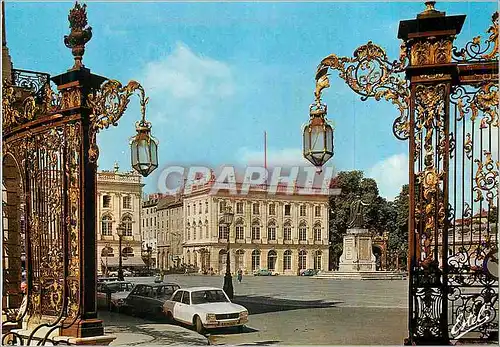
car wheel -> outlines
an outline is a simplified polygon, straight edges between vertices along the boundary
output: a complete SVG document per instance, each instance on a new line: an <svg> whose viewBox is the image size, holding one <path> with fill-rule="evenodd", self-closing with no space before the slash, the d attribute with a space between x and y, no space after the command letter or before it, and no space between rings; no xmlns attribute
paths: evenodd
<svg viewBox="0 0 500 347"><path fill-rule="evenodd" d="M194 322L195 320L195 326L196 330L199 334L203 334L205 331L203 324L200 317L199 316L195 316Z"/></svg>

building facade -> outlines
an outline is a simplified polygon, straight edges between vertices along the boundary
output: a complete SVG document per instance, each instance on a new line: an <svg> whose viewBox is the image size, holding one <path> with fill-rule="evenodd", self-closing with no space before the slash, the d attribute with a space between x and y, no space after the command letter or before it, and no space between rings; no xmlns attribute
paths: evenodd
<svg viewBox="0 0 500 347"><path fill-rule="evenodd" d="M97 216L98 220L97 251L98 274L105 274L111 270L116 270L119 262L119 237L117 233L118 224L123 223L124 228L122 240L122 262L125 269L132 269L146 266L141 258L141 200L143 184L141 176L134 172L119 172L119 168L116 163L113 171L98 171L97 176Z"/></svg>
<svg viewBox="0 0 500 347"><path fill-rule="evenodd" d="M157 206L159 201L163 196L160 194L149 194L147 200L143 201L142 206L141 222L142 230L142 249L144 253L150 247L151 256L150 263L151 268L157 268L157 236L159 228L159 223L157 211Z"/></svg>
<svg viewBox="0 0 500 347"><path fill-rule="evenodd" d="M179 197L163 197L159 202L157 206L158 228L157 250L158 268L162 270L168 270L172 268L177 268L183 263L183 238L184 230L183 207L183 200Z"/></svg>
<svg viewBox="0 0 500 347"><path fill-rule="evenodd" d="M289 194L279 189L276 194L268 194L265 188L253 186L246 195L231 195L227 190L211 193L211 183L199 187L195 187L189 195L184 195L183 203L184 211L184 262L193 265L204 273L212 270L216 273L225 273L228 237L229 233L229 252L231 259L231 269L233 273L240 269L246 273L264 269L287 275L297 275L301 269L311 268L328 271L329 252L328 213L328 195L309 195ZM226 205L231 206L234 213L234 220L229 229L221 222ZM242 190L240 184L238 191Z"/></svg>

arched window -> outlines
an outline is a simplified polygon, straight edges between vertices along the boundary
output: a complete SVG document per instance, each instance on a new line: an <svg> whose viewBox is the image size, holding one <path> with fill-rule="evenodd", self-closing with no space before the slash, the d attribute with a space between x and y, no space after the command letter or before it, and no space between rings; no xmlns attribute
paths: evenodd
<svg viewBox="0 0 500 347"><path fill-rule="evenodd" d="M132 236L132 219L131 217L127 215L122 218L122 222L125 229L124 228L123 236Z"/></svg>
<svg viewBox="0 0 500 347"><path fill-rule="evenodd" d="M235 254L235 270L239 270L243 268L244 266L244 251L240 249L241 250L237 250Z"/></svg>
<svg viewBox="0 0 500 347"><path fill-rule="evenodd" d="M244 228L243 221L240 219L239 219L236 224L235 228L236 234L236 239L241 240L245 239L244 238Z"/></svg>
<svg viewBox="0 0 500 347"><path fill-rule="evenodd" d="M186 253L186 262L187 264L191 264L191 255L189 249Z"/></svg>
<svg viewBox="0 0 500 347"><path fill-rule="evenodd" d="M260 251L258 250L254 250L252 253L252 271L256 271L260 269Z"/></svg>
<svg viewBox="0 0 500 347"><path fill-rule="evenodd" d="M283 236L285 241L290 241L292 238L292 230L291 225L289 222L285 222L284 226L283 227Z"/></svg>
<svg viewBox="0 0 500 347"><path fill-rule="evenodd" d="M112 248L109 246L108 246L104 248L103 249L101 253L101 257L114 257L113 248Z"/></svg>
<svg viewBox="0 0 500 347"><path fill-rule="evenodd" d="M306 266L307 252L305 250L301 250L299 253L299 269L306 269L307 264Z"/></svg>
<svg viewBox="0 0 500 347"><path fill-rule="evenodd" d="M188 221L186 228L186 236L187 240L190 240L190 224Z"/></svg>
<svg viewBox="0 0 500 347"><path fill-rule="evenodd" d="M193 240L196 240L197 233L196 230L197 229L196 222L193 222Z"/></svg>
<svg viewBox="0 0 500 347"><path fill-rule="evenodd" d="M258 220L255 220L252 224L252 240L260 240L260 225Z"/></svg>
<svg viewBox="0 0 500 347"><path fill-rule="evenodd" d="M219 239L226 240L228 239L229 233L228 225L224 224L224 222L222 218L220 221L219 219Z"/></svg>
<svg viewBox="0 0 500 347"><path fill-rule="evenodd" d="M219 251L219 273L224 273L226 268L227 255L228 255L226 250L224 249L223 249Z"/></svg>
<svg viewBox="0 0 500 347"><path fill-rule="evenodd" d="M315 252L314 257L314 268L315 270L319 270L321 269L322 259L322 252L319 250Z"/></svg>
<svg viewBox="0 0 500 347"><path fill-rule="evenodd" d="M314 241L321 241L322 237L321 225L320 223L316 223L314 226Z"/></svg>
<svg viewBox="0 0 500 347"><path fill-rule="evenodd" d="M126 247L122 249L122 256L125 257L133 257L134 255L133 249L130 247Z"/></svg>
<svg viewBox="0 0 500 347"><path fill-rule="evenodd" d="M209 237L209 230L208 225L208 221L206 218L205 223L205 227L204 225L205 231L205 238L208 239Z"/></svg>
<svg viewBox="0 0 500 347"><path fill-rule="evenodd" d="M284 252L283 259L283 269L286 270L291 270L292 250L287 250Z"/></svg>
<svg viewBox="0 0 500 347"><path fill-rule="evenodd" d="M225 212L225 208L226 206L225 201L221 201L219 204L219 211L220 213L224 213Z"/></svg>
<svg viewBox="0 0 500 347"><path fill-rule="evenodd" d="M271 271L275 271L276 264L277 258L277 254L275 250L270 250L268 253L268 270Z"/></svg>
<svg viewBox="0 0 500 347"><path fill-rule="evenodd" d="M109 216L107 215L102 217L101 226L102 235L107 236L111 236L112 234L112 218Z"/></svg>
<svg viewBox="0 0 500 347"><path fill-rule="evenodd" d="M268 240L276 240L276 226L274 221L270 221L268 225Z"/></svg>
<svg viewBox="0 0 500 347"><path fill-rule="evenodd" d="M299 226L299 241L306 241L307 239L307 227L305 222L302 222Z"/></svg>

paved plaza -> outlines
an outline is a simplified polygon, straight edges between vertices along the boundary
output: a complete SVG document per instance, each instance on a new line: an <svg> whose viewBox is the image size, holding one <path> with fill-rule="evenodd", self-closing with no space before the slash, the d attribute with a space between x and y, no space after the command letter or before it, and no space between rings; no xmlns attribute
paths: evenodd
<svg viewBox="0 0 500 347"><path fill-rule="evenodd" d="M250 316L245 330L241 334L235 329L213 330L205 338L183 327L115 314L109 322L105 318L106 333L119 333L113 345L190 344L227 344L235 345L250 344L319 345L365 345L372 344L400 345L406 336L407 318L407 281L367 281L320 279L291 276L261 277L245 276L241 284L234 281L235 297L233 301L242 304L249 310ZM223 277L219 276L184 275L167 275L164 282L177 282L181 287L198 286L209 286L222 287ZM133 282L152 282L154 278L125 278Z"/></svg>

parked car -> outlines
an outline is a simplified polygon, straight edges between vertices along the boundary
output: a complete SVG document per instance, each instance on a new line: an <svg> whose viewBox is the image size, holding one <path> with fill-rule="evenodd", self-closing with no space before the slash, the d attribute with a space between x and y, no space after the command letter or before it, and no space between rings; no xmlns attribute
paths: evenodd
<svg viewBox="0 0 500 347"><path fill-rule="evenodd" d="M241 330L248 321L248 312L246 308L240 305L232 303L222 289L211 287L194 287L188 288L178 289L173 295L171 299L166 301L163 307L164 311L168 318L187 324L194 326L198 333L203 333L206 329L236 326Z"/></svg>
<svg viewBox="0 0 500 347"><path fill-rule="evenodd" d="M159 317L164 315L163 306L166 300L170 299L175 291L181 287L177 284L173 283L149 283L147 284L137 284L127 297L125 300L126 309L129 313L139 315L150 315Z"/></svg>
<svg viewBox="0 0 500 347"><path fill-rule="evenodd" d="M118 278L116 277L98 277L97 280L98 285L99 283L110 282L114 282L118 281Z"/></svg>
<svg viewBox="0 0 500 347"><path fill-rule="evenodd" d="M313 276L317 274L318 274L319 270L311 269L306 269L302 271L301 271L300 275L303 276Z"/></svg>
<svg viewBox="0 0 500 347"><path fill-rule="evenodd" d="M274 276L278 274L273 272L266 269L261 269L254 272L254 276Z"/></svg>
<svg viewBox="0 0 500 347"><path fill-rule="evenodd" d="M114 281L110 282L104 282L98 283L97 288L97 304L98 308L108 308L108 295L110 295L111 303L110 301L111 310L121 311L120 310L124 304L125 300L132 290L134 286L131 282L121 281Z"/></svg>

